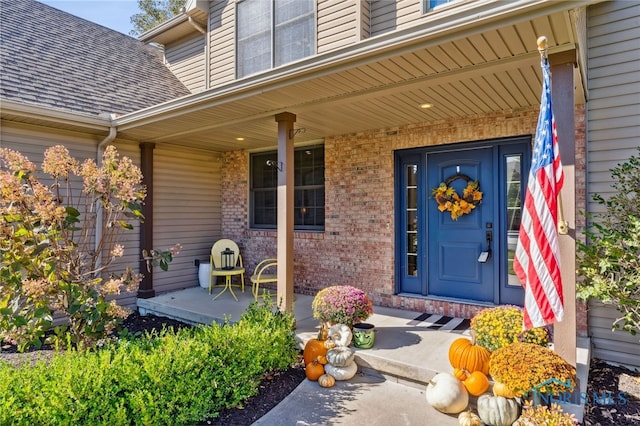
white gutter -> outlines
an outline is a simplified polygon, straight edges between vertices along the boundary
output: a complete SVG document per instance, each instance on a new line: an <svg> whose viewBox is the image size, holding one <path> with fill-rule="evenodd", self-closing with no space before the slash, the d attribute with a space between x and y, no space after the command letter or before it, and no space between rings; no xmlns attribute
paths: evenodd
<svg viewBox="0 0 640 426"><path fill-rule="evenodd" d="M138 40L142 42L146 43L150 41L154 38L171 29L178 26L183 23L186 23L189 17L183 12L166 21L151 29L143 33L138 36Z"/></svg>
<svg viewBox="0 0 640 426"><path fill-rule="evenodd" d="M95 266L97 271L101 265L102 251L100 248L100 242L102 238L103 221L102 208L100 201L96 201L96 219L95 230L94 249L96 253L96 262ZM98 168L102 166L104 151L104 147L114 140L117 134L117 127L113 123L109 129L109 134L97 145L96 160ZM111 124L116 117L116 114L108 114Z"/></svg>
<svg viewBox="0 0 640 426"><path fill-rule="evenodd" d="M9 120L18 121L28 120L27 122L31 123L43 121L44 122L57 124L59 128L92 134L102 134L107 126L105 122L105 117L98 117L93 114L74 112L54 107L20 102L0 97L0 109L2 113L10 116Z"/></svg>

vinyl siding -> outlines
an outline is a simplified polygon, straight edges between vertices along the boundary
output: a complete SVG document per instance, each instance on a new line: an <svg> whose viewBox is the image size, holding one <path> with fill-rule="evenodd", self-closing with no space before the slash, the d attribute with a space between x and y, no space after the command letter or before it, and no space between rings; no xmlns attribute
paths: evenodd
<svg viewBox="0 0 640 426"><path fill-rule="evenodd" d="M371 33L371 9L372 3L367 0L360 0L360 35L361 33L360 39L363 40L369 37Z"/></svg>
<svg viewBox="0 0 640 426"><path fill-rule="evenodd" d="M589 99L587 106L588 121L587 144L587 210L592 213L603 212L602 206L592 201L592 195L596 193L607 197L613 194L611 185L612 181L610 170L638 152L640 128L640 47L640 2L615 1L600 3L588 9L587 23L588 45L588 77ZM612 362L640 366L640 344L638 338L620 331L611 332L611 324L618 315L617 310L592 301L588 320L594 356Z"/></svg>
<svg viewBox="0 0 640 426"><path fill-rule="evenodd" d="M592 343L592 356L607 361L636 367L640 367L640 345L638 335L634 336L627 332L618 330L613 332L611 328L613 321L622 315L610 307L598 302L594 301L589 303L589 330Z"/></svg>
<svg viewBox="0 0 640 426"><path fill-rule="evenodd" d="M358 18L360 2L355 0L321 0L317 2L317 53L320 54L353 44L360 40L360 28L357 27L360 22Z"/></svg>
<svg viewBox="0 0 640 426"><path fill-rule="evenodd" d="M375 36L393 31L405 26L412 24L423 16L422 9L423 11L422 0L401 0L397 1L385 0L380 1L375 1L371 2L371 36Z"/></svg>
<svg viewBox="0 0 640 426"><path fill-rule="evenodd" d="M157 145L154 151L154 248L165 249L177 243L181 244L183 249L170 265L167 272L155 267L153 274L154 288L157 294L198 285L198 271L194 263L195 259L208 261L209 251L213 243L221 234L221 155L213 152L163 145Z"/></svg>
<svg viewBox="0 0 640 426"><path fill-rule="evenodd" d="M176 42L165 47L165 59L169 68L178 79L193 93L201 91L205 88L205 72L204 68L205 54L205 36L198 34L196 37Z"/></svg>
<svg viewBox="0 0 640 426"><path fill-rule="evenodd" d="M217 1L211 1L209 12L209 25L210 29L209 33L210 53L210 87L216 87L234 81L235 77L235 28L236 24L235 11L235 2Z"/></svg>

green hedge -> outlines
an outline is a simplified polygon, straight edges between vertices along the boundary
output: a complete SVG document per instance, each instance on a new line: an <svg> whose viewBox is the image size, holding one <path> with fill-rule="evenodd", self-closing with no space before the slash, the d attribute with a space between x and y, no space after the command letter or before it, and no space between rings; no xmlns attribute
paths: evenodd
<svg viewBox="0 0 640 426"><path fill-rule="evenodd" d="M260 380L268 371L288 369L296 360L298 352L293 331L293 316L276 311L270 301L250 306L238 323L183 329L178 331L164 330L160 334L122 340L95 351L70 351L57 355L47 364L41 361L32 366L24 365L16 367L0 361L0 425L189 425L213 416L222 409L237 406L247 398L256 394Z"/></svg>

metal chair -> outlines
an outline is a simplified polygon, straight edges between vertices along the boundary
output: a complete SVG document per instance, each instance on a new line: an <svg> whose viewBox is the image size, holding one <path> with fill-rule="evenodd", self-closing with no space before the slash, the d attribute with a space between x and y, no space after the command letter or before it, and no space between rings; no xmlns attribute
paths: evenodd
<svg viewBox="0 0 640 426"><path fill-rule="evenodd" d="M236 301L238 301L237 297L233 291L231 281L232 277L236 275L240 275L241 281L241 291L244 292L244 277L245 269L243 266L242 257L238 246L233 240L227 239L222 239L215 242L211 248L210 261L211 269L209 279L209 292L211 295L213 284L213 277L224 276L225 280L224 289L212 299L215 300L228 289Z"/></svg>
<svg viewBox="0 0 640 426"><path fill-rule="evenodd" d="M277 258L267 258L262 261L256 265L255 269L250 279L252 283L252 293L255 299L257 300L259 292L259 288L260 284L277 282Z"/></svg>

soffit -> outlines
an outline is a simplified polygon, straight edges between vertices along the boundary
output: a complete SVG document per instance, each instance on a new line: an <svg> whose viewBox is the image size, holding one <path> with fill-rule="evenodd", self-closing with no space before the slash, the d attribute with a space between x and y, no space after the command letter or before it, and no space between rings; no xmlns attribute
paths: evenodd
<svg viewBox="0 0 640 426"><path fill-rule="evenodd" d="M185 98L183 102L171 102L153 114L136 114L116 120L120 137L135 140L183 145L218 150L253 149L276 146L277 141L277 125L274 114L287 111L297 115L295 128L305 128L304 133L296 134L296 142L318 140L331 135L350 134L373 129L392 128L414 123L427 123L478 116L496 111L517 110L539 105L541 86L540 56L537 50L536 40L539 35L547 35L550 54L578 48L570 11L562 11L467 33L459 38L414 40L396 51L386 51L380 55L364 55L356 60L346 60L308 71L298 71L280 79L256 78L238 82L233 86L214 89L206 93ZM583 103L581 77L576 75L576 103ZM434 105L429 109L420 109L420 105L427 102ZM273 73L286 74L286 67Z"/></svg>

